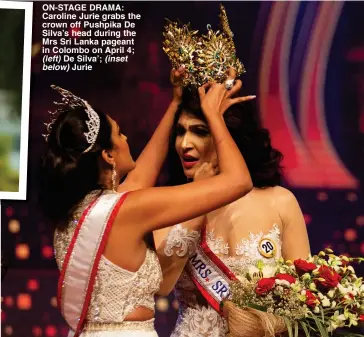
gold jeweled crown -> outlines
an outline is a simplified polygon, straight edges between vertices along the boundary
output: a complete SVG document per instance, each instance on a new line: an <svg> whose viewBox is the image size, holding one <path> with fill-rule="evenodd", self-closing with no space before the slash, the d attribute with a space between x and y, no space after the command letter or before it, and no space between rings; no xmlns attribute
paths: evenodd
<svg viewBox="0 0 364 337"><path fill-rule="evenodd" d="M209 24L207 27L208 31L206 35L199 35L197 31L191 30L190 24L180 26L177 22L169 21L165 28L163 45L163 49L172 63L172 66L177 69L182 65L184 65L188 74L188 78L183 78L182 86L186 86L190 84L200 86L209 81L213 81L221 83L227 79L227 70L232 66L236 71L238 76L246 72L244 66L236 56L236 51L233 39L233 34L229 26L226 12L224 6L220 5L220 16L221 31L214 32Z"/></svg>

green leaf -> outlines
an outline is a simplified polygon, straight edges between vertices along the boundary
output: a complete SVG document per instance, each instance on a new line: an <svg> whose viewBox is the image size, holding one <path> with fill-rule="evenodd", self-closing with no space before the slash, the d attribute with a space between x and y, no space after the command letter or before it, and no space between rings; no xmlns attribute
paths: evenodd
<svg viewBox="0 0 364 337"><path fill-rule="evenodd" d="M328 337L328 334L326 329L325 329L320 321L317 316L312 313L311 314L311 315L320 333L320 336L323 337Z"/></svg>
<svg viewBox="0 0 364 337"><path fill-rule="evenodd" d="M293 337L292 325L291 324L290 320L286 317L282 316L283 320L284 319L287 329L289 337Z"/></svg>
<svg viewBox="0 0 364 337"><path fill-rule="evenodd" d="M303 331L304 329L305 335L306 337L310 337L310 332L305 322L301 321L300 322L300 323L302 327Z"/></svg>
<svg viewBox="0 0 364 337"><path fill-rule="evenodd" d="M298 337L298 331L299 331L298 327L298 323L296 320L294 323L294 331L295 329L294 333L294 337Z"/></svg>
<svg viewBox="0 0 364 337"><path fill-rule="evenodd" d="M263 306L258 305L253 303L248 303L247 306L260 311L266 312L267 310L267 308Z"/></svg>
<svg viewBox="0 0 364 337"><path fill-rule="evenodd" d="M321 316L322 320L322 324L325 326L326 326L325 321L325 317L324 312L322 307L320 307Z"/></svg>
<svg viewBox="0 0 364 337"><path fill-rule="evenodd" d="M256 265L259 270L262 271L264 266L264 262L262 260L258 260L257 264Z"/></svg>

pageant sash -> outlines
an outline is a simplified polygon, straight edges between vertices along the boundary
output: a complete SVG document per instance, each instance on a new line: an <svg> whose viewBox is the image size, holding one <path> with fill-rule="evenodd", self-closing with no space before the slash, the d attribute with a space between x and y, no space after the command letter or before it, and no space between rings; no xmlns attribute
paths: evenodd
<svg viewBox="0 0 364 337"><path fill-rule="evenodd" d="M197 247L196 252L189 260L187 264L187 270L196 286L207 301L213 308L221 314L221 304L224 299L228 297L230 293L229 282L237 279L233 272L214 254L208 246L206 239L206 227L204 227L201 233L201 243Z"/></svg>
<svg viewBox="0 0 364 337"><path fill-rule="evenodd" d="M58 305L61 310L63 316L74 332L74 337L78 337L82 331L85 319L89 305L100 260L106 244L109 233L118 211L126 197L127 193L110 194L102 195L92 202L82 215L78 223L66 254L58 284Z"/></svg>

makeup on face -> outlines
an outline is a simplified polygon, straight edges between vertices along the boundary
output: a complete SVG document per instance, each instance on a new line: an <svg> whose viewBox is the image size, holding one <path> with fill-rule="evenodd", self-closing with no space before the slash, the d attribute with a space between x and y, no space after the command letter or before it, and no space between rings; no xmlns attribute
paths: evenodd
<svg viewBox="0 0 364 337"><path fill-rule="evenodd" d="M208 127L206 123L192 115L183 112L181 115L175 128L176 136L175 147L181 161L186 177L193 178L194 173L202 163L211 160L211 156L215 150L213 141Z"/></svg>

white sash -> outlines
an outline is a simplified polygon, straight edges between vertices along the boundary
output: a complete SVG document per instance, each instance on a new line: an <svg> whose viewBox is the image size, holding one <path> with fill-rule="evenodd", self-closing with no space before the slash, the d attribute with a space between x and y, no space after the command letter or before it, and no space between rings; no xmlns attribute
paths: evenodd
<svg viewBox="0 0 364 337"><path fill-rule="evenodd" d="M69 325L75 332L74 337L78 337L82 330L90 301L95 279L97 273L99 262L105 247L110 230L120 207L128 194L126 193L116 193L103 195L96 199L83 213L79 221L66 254L58 284L58 304L63 316Z"/></svg>
<svg viewBox="0 0 364 337"><path fill-rule="evenodd" d="M194 283L208 303L217 311L222 315L221 305L223 300L229 296L230 292L229 282L237 279L233 272L214 254L208 246L206 239L206 228L204 227L201 233L201 243L197 247L196 252L189 260L187 266L187 270Z"/></svg>

